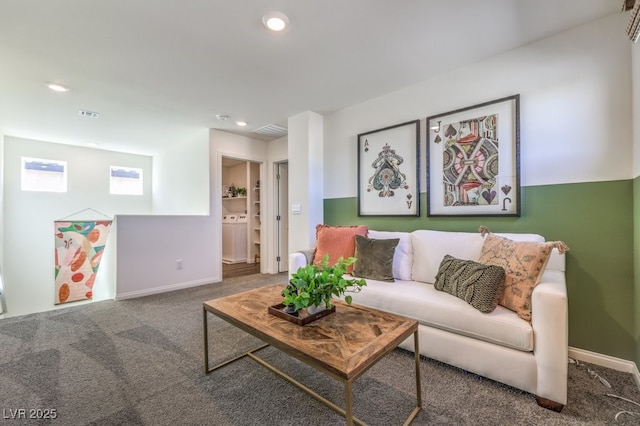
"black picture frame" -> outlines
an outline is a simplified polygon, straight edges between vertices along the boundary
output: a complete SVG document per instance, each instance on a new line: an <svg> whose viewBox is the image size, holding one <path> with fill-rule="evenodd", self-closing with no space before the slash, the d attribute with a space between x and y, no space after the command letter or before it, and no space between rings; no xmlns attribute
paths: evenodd
<svg viewBox="0 0 640 426"><path fill-rule="evenodd" d="M358 216L420 216L420 119L407 122L359 134L358 135Z"/></svg>
<svg viewBox="0 0 640 426"><path fill-rule="evenodd" d="M427 216L494 216L517 217L521 216L520 159L520 94L510 96L428 117L426 121L427 131L427 147L426 151L427 171Z"/></svg>

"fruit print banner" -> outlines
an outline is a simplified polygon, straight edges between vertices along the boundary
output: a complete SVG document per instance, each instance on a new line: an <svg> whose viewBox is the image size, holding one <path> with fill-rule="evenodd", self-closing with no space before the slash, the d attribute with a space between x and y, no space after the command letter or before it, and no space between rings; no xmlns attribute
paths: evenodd
<svg viewBox="0 0 640 426"><path fill-rule="evenodd" d="M104 221L55 221L55 304L61 304L75 301L92 299L92 291L96 276L108 236L111 220Z"/></svg>

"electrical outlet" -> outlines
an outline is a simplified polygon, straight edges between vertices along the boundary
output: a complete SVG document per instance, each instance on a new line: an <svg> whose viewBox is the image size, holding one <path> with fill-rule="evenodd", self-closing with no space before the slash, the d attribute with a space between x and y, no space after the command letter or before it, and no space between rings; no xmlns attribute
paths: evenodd
<svg viewBox="0 0 640 426"><path fill-rule="evenodd" d="M183 260L181 259L177 259L176 262L176 269L178 270L182 270L183 268Z"/></svg>

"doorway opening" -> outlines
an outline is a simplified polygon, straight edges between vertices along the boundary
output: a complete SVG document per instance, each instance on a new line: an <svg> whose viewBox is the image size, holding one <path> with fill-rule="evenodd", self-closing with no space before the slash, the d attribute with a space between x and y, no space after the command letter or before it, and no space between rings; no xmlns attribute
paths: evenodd
<svg viewBox="0 0 640 426"><path fill-rule="evenodd" d="M262 243L261 196L260 175L261 163L226 157L222 157L222 278L226 278L261 273Z"/></svg>

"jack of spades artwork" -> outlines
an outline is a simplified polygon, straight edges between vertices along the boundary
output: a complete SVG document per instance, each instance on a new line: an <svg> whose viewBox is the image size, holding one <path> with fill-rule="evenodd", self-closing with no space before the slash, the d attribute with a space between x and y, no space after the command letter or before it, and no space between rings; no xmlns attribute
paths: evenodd
<svg viewBox="0 0 640 426"><path fill-rule="evenodd" d="M434 140L435 144L442 143L443 157L443 173L442 177L444 206L468 206L495 205L499 203L497 178L499 173L499 144L497 136L498 114L492 114L454 123L447 124L442 127L444 139L438 134ZM512 188L506 184L502 189L506 197Z"/></svg>

